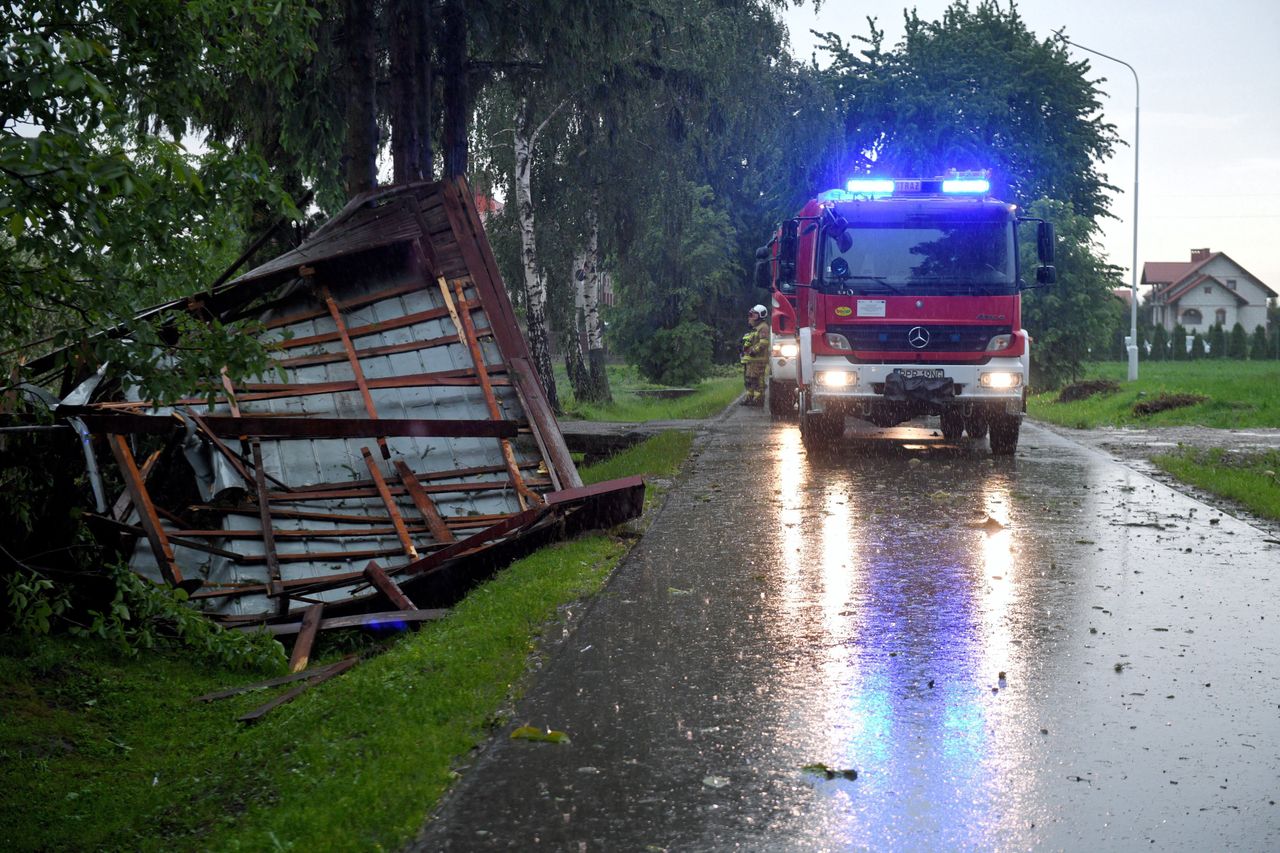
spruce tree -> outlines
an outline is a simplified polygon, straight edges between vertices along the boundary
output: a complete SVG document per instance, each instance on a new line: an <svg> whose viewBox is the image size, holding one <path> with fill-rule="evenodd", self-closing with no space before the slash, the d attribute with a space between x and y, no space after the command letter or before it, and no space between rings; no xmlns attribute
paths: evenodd
<svg viewBox="0 0 1280 853"><path fill-rule="evenodd" d="M1181 361L1188 359L1187 330L1182 324L1176 324L1171 337L1171 359L1175 361Z"/></svg>
<svg viewBox="0 0 1280 853"><path fill-rule="evenodd" d="M1265 360L1268 356L1268 341L1265 326L1257 325L1251 337L1249 356L1250 360Z"/></svg>
<svg viewBox="0 0 1280 853"><path fill-rule="evenodd" d="M1237 321L1232 328L1227 344L1227 355L1229 358L1242 360L1246 358L1248 353L1248 342L1247 335L1242 324Z"/></svg>

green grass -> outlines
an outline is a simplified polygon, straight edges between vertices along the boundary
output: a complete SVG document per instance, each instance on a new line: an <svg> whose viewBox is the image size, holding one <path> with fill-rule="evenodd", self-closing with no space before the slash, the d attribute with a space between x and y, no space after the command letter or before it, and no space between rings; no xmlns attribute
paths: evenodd
<svg viewBox="0 0 1280 853"><path fill-rule="evenodd" d="M563 367L556 367L557 387L566 419L619 422L641 422L658 420L697 419L709 417L721 411L743 391L741 368L720 367L715 374L694 386L696 392L686 397L671 399L655 399L641 396L636 392L662 388L643 379L633 366L612 364L607 367L614 402L609 404L580 403L574 398Z"/></svg>
<svg viewBox="0 0 1280 853"><path fill-rule="evenodd" d="M1181 448L1178 452L1155 457L1153 461L1162 469L1180 480L1239 503L1258 516L1280 521L1280 451L1249 454L1235 454L1219 449L1201 450Z"/></svg>
<svg viewBox="0 0 1280 853"><path fill-rule="evenodd" d="M1087 429L1103 426L1170 426L1195 425L1216 428L1280 427L1280 361L1258 362L1226 360L1202 360L1191 362L1142 362L1139 366L1139 379L1132 383L1127 381L1127 364L1119 362L1106 362L1090 365L1082 379L1102 378L1118 380L1122 386L1119 392L1070 403L1056 403L1057 392L1034 395L1029 399L1028 410L1031 417L1068 427ZM1149 401L1163 393L1203 394L1207 399L1196 405L1161 412L1148 416L1134 415L1132 406L1139 401Z"/></svg>
<svg viewBox="0 0 1280 853"><path fill-rule="evenodd" d="M190 701L200 694L258 678L193 664L179 654L150 654L139 660L120 659L99 644L66 638L20 641L8 636L0 655L0 831L8 849L266 850L271 849L377 850L399 848L411 838L453 777L453 766L503 722L498 711L518 690L530 653L563 604L594 594L627 548L623 541L600 533L551 546L515 563L469 595L446 619L396 639L377 642L324 635L316 662L335 659L357 648L369 657L361 665L278 709L250 728L236 723L234 718L277 694L266 691L203 705ZM633 473L669 476L678 471L689 450L691 435L667 433L581 473L589 483Z"/></svg>

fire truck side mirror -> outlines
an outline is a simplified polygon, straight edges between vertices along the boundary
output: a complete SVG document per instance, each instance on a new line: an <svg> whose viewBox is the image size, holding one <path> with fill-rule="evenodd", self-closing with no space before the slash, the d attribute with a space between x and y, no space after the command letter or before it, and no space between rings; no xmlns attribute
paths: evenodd
<svg viewBox="0 0 1280 853"><path fill-rule="evenodd" d="M1048 285L1052 285L1057 283L1056 268L1051 265L1045 265L1037 268L1036 275L1037 284Z"/></svg>
<svg viewBox="0 0 1280 853"><path fill-rule="evenodd" d="M779 285L791 284L795 282L799 236L799 220L792 219L783 222L781 229L781 238L779 243L777 280Z"/></svg>
<svg viewBox="0 0 1280 853"><path fill-rule="evenodd" d="M770 244L756 249L755 256L756 260L754 278L756 287L763 289L770 289L772 285L771 267L772 263L772 252Z"/></svg>
<svg viewBox="0 0 1280 853"><path fill-rule="evenodd" d="M1056 237L1053 223L1045 221L1039 221L1037 232L1037 250L1038 258L1041 264L1052 265L1055 260L1055 251Z"/></svg>

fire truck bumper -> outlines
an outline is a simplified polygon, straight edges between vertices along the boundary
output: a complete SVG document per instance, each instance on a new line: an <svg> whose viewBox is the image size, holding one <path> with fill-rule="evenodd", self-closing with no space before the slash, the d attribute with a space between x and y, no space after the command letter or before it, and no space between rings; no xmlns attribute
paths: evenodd
<svg viewBox="0 0 1280 853"><path fill-rule="evenodd" d="M984 364L853 364L841 357L817 357L814 362L812 398L814 409L842 409L850 414L868 416L892 410L902 417L958 411L967 416L975 414L1020 416L1025 410L1027 368L1023 358L995 358Z"/></svg>

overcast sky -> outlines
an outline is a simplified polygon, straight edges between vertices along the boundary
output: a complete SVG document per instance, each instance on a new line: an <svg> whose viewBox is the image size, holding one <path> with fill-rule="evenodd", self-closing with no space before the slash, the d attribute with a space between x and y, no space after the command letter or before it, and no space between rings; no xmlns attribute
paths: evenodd
<svg viewBox="0 0 1280 853"><path fill-rule="evenodd" d="M1224 252L1273 289L1280 292L1280 1L1270 0L1024 0L1016 5L1027 27L1042 38L1064 26L1072 41L1124 60L1135 67L1141 87L1139 164L1138 262L1189 260L1190 249L1204 247ZM1103 221L1102 248L1112 262L1129 270L1132 258L1135 88L1132 74L1124 66L1072 48L1074 56L1091 60L1093 78L1104 77L1105 116L1126 143L1103 168L1110 182L1123 189L1110 208L1119 219ZM816 15L809 4L786 14L795 55L808 59L815 41L809 30L832 31L844 36L868 33L866 17L875 17L890 47L901 39L903 8L914 7L923 19L938 20L949 3L944 0L826 0Z"/></svg>

